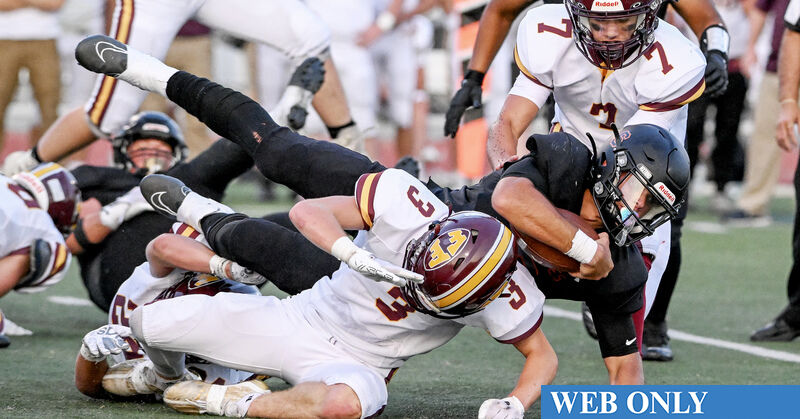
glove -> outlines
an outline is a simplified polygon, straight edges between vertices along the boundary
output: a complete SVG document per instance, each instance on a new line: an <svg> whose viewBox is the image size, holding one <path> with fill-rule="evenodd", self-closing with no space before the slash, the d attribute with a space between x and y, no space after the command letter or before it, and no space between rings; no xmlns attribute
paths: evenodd
<svg viewBox="0 0 800 419"><path fill-rule="evenodd" d="M209 263L209 266L212 273L219 278L228 279L245 284L259 286L267 282L266 277L248 268L246 268L235 262L217 255L213 255ZM228 275L229 270L231 274Z"/></svg>
<svg viewBox="0 0 800 419"><path fill-rule="evenodd" d="M108 324L86 334L82 340L82 345L80 351L81 356L89 361L97 363L105 359L108 355L121 353L130 350L130 344L123 338L131 336L131 328L113 324Z"/></svg>
<svg viewBox="0 0 800 419"><path fill-rule="evenodd" d="M464 113L469 107L478 108L482 106L481 100L482 94L482 90L481 86L485 74L474 70L468 70L462 82L461 88L455 94L446 113L445 127L444 128L445 135L454 138L459 127L460 120Z"/></svg>
<svg viewBox="0 0 800 419"><path fill-rule="evenodd" d="M28 150L12 152L5 159L2 168L2 173L9 177L21 172L29 171L41 163L34 153L32 148Z"/></svg>
<svg viewBox="0 0 800 419"><path fill-rule="evenodd" d="M116 231L122 223L135 217L145 211L154 211L152 207L144 198L138 186L137 186L115 200L111 203L104 206L101 210L99 216L101 224L107 227L113 231Z"/></svg>
<svg viewBox="0 0 800 419"><path fill-rule="evenodd" d="M345 263L353 270L375 281L385 281L401 287L406 285L407 281L411 281L418 284L422 284L425 281L422 275L409 271L393 264L379 259L369 252L356 246L348 237L340 237L333 245L330 253Z"/></svg>
<svg viewBox="0 0 800 419"><path fill-rule="evenodd" d="M728 78L727 57L725 53L715 49L711 49L706 54L706 59L707 63L705 73L705 84L706 82L705 94L712 98L720 96L726 92L728 84Z"/></svg>
<svg viewBox="0 0 800 419"><path fill-rule="evenodd" d="M480 419L522 419L524 414L525 409L520 400L513 396L502 399L490 399L483 402L479 410L478 417Z"/></svg>

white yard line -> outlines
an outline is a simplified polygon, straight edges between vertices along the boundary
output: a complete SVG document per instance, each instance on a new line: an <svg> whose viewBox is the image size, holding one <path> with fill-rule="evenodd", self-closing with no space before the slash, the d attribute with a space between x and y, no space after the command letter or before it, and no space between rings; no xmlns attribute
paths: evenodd
<svg viewBox="0 0 800 419"><path fill-rule="evenodd" d="M768 349L753 345L733 342L700 336L672 329L669 329L669 335L672 340L683 341L737 351L761 357L783 361L796 363L800 363L800 354ZM558 317L578 321L582 321L581 313L550 306L544 306L544 312L546 316Z"/></svg>
<svg viewBox="0 0 800 419"><path fill-rule="evenodd" d="M50 296L46 299L53 303L72 306L92 306L93 304L92 302L86 299L68 296Z"/></svg>

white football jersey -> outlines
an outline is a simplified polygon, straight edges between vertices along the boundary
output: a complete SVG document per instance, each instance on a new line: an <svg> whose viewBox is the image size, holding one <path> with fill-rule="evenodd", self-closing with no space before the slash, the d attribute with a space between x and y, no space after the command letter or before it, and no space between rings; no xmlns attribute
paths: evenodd
<svg viewBox="0 0 800 419"><path fill-rule="evenodd" d="M586 133L590 133L596 141L608 141L613 137L610 124L614 123L620 128L630 124L651 123L667 129L683 143L685 137L687 110L686 104L698 98L704 91L705 60L699 48L674 27L661 19L654 33L655 41L635 62L619 70L603 70L592 64L577 48L572 37L572 24L565 6L561 4L552 4L530 9L520 24L514 58L521 72L509 94L525 97L541 107L552 92L556 104L553 129L565 131L579 139L591 149Z"/></svg>
<svg viewBox="0 0 800 419"><path fill-rule="evenodd" d="M480 327L500 342L513 343L528 336L537 329L541 321L544 297L528 271L519 265L504 293L483 310L467 317L455 319L440 319L414 310L405 300L399 288L389 283L373 281L353 271L345 263L330 277L322 278L309 290L290 298L316 330L325 330L350 354L369 365L381 368L396 368L412 356L430 351L444 344L456 335L465 324ZM355 197L368 230L360 232L354 242L381 259L403 267L406 248L410 241L420 237L432 222L445 218L449 213L448 207L434 196L419 180L400 170L388 169L382 172L362 175L357 183Z"/></svg>
<svg viewBox="0 0 800 419"><path fill-rule="evenodd" d="M260 295L258 288L233 281L221 279L213 275L176 269L162 278L154 277L150 272L149 262L145 262L137 267L132 274L120 287L112 302L109 312L108 323L129 326L129 318L135 308L155 301L193 293L212 295L218 292L230 292ZM187 368L199 373L205 381L217 384L233 384L249 379L254 374L209 363L196 357L188 357L186 361ZM110 363L114 364L129 359L143 358L145 354L133 338L127 338L132 350L116 355L112 355ZM175 223L171 232L195 239L208 246L204 236L187 224Z"/></svg>
<svg viewBox="0 0 800 419"><path fill-rule="evenodd" d="M65 276L71 260L71 254L67 248L63 237L53 222L47 211L39 207L34 197L10 178L0 174L0 229L2 229L2 238L0 242L0 258L15 254L28 253L31 246L37 238L44 240L50 245L51 255L47 271L37 282L16 290L23 292L31 292L42 291L48 286L58 282Z"/></svg>

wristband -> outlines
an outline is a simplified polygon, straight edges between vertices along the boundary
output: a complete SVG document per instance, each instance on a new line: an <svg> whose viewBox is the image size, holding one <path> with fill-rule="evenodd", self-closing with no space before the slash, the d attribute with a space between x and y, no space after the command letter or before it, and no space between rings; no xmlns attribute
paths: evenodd
<svg viewBox="0 0 800 419"><path fill-rule="evenodd" d="M712 50L717 50L723 53L727 58L730 42L730 36L726 28L720 25L712 25L705 29L701 38L701 46L704 52Z"/></svg>
<svg viewBox="0 0 800 419"><path fill-rule="evenodd" d="M38 163L42 163L42 160L38 152L37 147L35 144L31 149L31 155L35 161L36 160Z"/></svg>
<svg viewBox="0 0 800 419"><path fill-rule="evenodd" d="M226 271L226 264L231 261L215 254L211 258L209 262L209 266L212 274L217 277L223 279L230 279Z"/></svg>
<svg viewBox="0 0 800 419"><path fill-rule="evenodd" d="M581 230L579 228L572 240L572 247L564 254L582 263L588 263L593 259L598 247L597 242L592 239Z"/></svg>
<svg viewBox="0 0 800 419"><path fill-rule="evenodd" d="M341 261L347 262L359 249L347 236L342 236L334 242L329 253Z"/></svg>
<svg viewBox="0 0 800 419"><path fill-rule="evenodd" d="M781 105L791 103L797 104L798 103L798 99L788 98L790 99L785 99L780 101L780 103Z"/></svg>
<svg viewBox="0 0 800 419"><path fill-rule="evenodd" d="M396 16L389 11L385 11L380 13L377 18L375 22L376 26L384 32L391 30L394 26L396 22Z"/></svg>
<svg viewBox="0 0 800 419"><path fill-rule="evenodd" d="M515 396L512 395L503 400L505 400L509 401L513 407L514 406L519 412L524 412L525 408L521 401Z"/></svg>

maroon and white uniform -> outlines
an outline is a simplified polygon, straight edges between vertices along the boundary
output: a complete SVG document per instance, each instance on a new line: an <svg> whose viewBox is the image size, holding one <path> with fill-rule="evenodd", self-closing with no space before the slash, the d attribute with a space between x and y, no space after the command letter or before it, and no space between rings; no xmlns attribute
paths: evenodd
<svg viewBox="0 0 800 419"><path fill-rule="evenodd" d="M0 258L18 254L29 254L31 245L38 239L45 240L50 248L50 259L47 265L47 271L42 273L37 281L14 290L26 293L43 291L45 288L58 282L66 275L71 259L71 254L67 248L63 237L46 210L40 208L35 199L31 194L8 177L0 175L0 228L2 232L2 240L0 240Z"/></svg>
<svg viewBox="0 0 800 419"><path fill-rule="evenodd" d="M372 281L343 265L330 277L323 277L310 289L282 300L271 296L260 297L225 293L212 297L195 295L143 306L142 328L148 343L162 349L193 353L220 364L282 378L292 384L311 381L321 381L327 384L345 383L356 392L362 407L362 418L374 415L387 403L386 385L393 372L412 356L428 352L448 342L466 325L483 328L498 341L511 344L530 336L540 326L544 297L525 267L518 267L505 291L481 311L463 318L447 319L438 318L415 311L405 300L399 288L389 283ZM354 243L386 261L402 267L407 244L426 232L430 224L447 216L450 210L418 180L400 170L390 169L383 172L363 175L357 183L355 197L368 230L359 233ZM213 333L216 340L227 344L210 347L206 344L208 333ZM504 248L512 238L510 232L498 239L497 248ZM460 299L457 291L446 298ZM186 332L175 335L174 330Z"/></svg>
<svg viewBox="0 0 800 419"><path fill-rule="evenodd" d="M109 311L108 323L129 326L129 318L132 311L138 307L155 301L194 294L213 295L224 292L254 295L261 295L256 287L218 278L212 275L176 269L166 276L161 278L154 277L150 272L149 262L145 262L137 267L128 279L121 285L114 298ZM207 382L217 384L234 384L249 379L254 374L213 364L196 357L188 357L186 361L187 368L197 373ZM136 341L129 337L130 350L110 357L110 364L115 364L124 360L141 358L146 356ZM195 239L207 245L204 236L186 224L176 223L171 232Z"/></svg>

